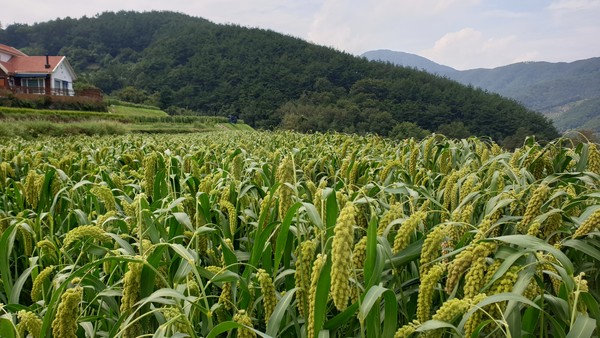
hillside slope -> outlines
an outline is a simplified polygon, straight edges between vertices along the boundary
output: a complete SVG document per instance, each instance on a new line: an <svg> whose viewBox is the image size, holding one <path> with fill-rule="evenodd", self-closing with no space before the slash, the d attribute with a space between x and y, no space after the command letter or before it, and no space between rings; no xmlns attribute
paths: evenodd
<svg viewBox="0 0 600 338"><path fill-rule="evenodd" d="M217 25L206 20L172 12L107 12L92 18L62 19L31 25L11 25L0 31L0 41L33 54L63 54L69 57L81 78L110 93L126 86L133 86L155 96L163 110L175 105L213 115L237 114L252 127L270 128L283 124L291 128L304 131L336 130L389 135L397 124L408 121L432 132L456 122L468 134L489 136L499 141L520 131L535 134L542 139L554 138L558 133L548 120L513 101L416 70L377 63L271 31L228 25Z"/></svg>
<svg viewBox="0 0 600 338"><path fill-rule="evenodd" d="M516 100L533 110L541 112L551 117L559 128L585 128L590 125L587 119L600 118L600 105L590 106L600 101L600 57L577 61L569 63L531 62L525 62L489 69L475 69L460 71L441 65L420 56L407 53L391 51L372 51L362 54L367 59L388 62L407 67L414 67L445 76L461 83L485 89ZM576 112L570 113L571 107L580 105L582 101L586 101L587 118L583 118Z"/></svg>

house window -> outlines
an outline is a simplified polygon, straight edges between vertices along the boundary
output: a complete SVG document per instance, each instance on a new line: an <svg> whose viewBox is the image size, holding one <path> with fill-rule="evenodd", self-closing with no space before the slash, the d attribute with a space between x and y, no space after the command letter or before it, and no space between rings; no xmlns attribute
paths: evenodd
<svg viewBox="0 0 600 338"><path fill-rule="evenodd" d="M25 86L28 87L39 88L43 88L44 86L44 79L40 78L30 78L26 79L23 79L24 83Z"/></svg>
<svg viewBox="0 0 600 338"><path fill-rule="evenodd" d="M54 80L54 88L57 89L61 89L61 81L59 80Z"/></svg>
<svg viewBox="0 0 600 338"><path fill-rule="evenodd" d="M26 79L22 79L22 86L25 93L36 94L43 94L44 92L45 83L43 78L24 78Z"/></svg>

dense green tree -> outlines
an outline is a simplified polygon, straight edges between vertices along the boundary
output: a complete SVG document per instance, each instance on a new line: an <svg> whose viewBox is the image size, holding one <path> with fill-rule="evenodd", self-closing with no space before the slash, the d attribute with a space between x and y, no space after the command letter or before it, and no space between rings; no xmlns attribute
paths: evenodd
<svg viewBox="0 0 600 338"><path fill-rule="evenodd" d="M466 127L462 121L455 121L449 123L440 125L437 130L437 133L444 135L447 137L460 139L461 138L467 138L472 135L472 132Z"/></svg>
<svg viewBox="0 0 600 338"><path fill-rule="evenodd" d="M431 132L422 128L413 122L402 122L395 125L390 132L389 136L394 138L401 139L415 138L416 140L420 140L428 136Z"/></svg>

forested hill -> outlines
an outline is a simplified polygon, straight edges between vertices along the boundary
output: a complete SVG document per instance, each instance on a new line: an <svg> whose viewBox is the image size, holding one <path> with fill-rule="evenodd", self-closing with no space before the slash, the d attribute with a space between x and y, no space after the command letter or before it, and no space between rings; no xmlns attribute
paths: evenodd
<svg viewBox="0 0 600 338"><path fill-rule="evenodd" d="M138 97L157 100L163 109L175 106L208 114L225 115L236 113L249 124L256 127L288 127L304 131L323 131L333 129L341 131L372 132L388 135L402 122L412 122L429 131L441 130L461 136L465 134L489 136L500 141L514 134L536 133L541 140L557 136L556 130L547 119L513 101L422 72L367 60L268 30L246 28L233 25L217 25L206 20L172 12L108 12L92 17L58 19L32 25L12 24L0 31L0 42L20 49L29 54L51 54L66 55L79 74L81 81L86 81L109 93L131 86L143 90Z"/></svg>

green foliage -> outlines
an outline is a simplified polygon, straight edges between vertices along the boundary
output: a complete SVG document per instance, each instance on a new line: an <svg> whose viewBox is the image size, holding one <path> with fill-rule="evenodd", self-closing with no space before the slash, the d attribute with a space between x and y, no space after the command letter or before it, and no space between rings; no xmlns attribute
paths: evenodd
<svg viewBox="0 0 600 338"><path fill-rule="evenodd" d="M412 122L401 122L403 123L396 124L391 131L389 136L394 138L403 139L415 138L416 140L420 140L428 136L431 132L420 127L416 123Z"/></svg>
<svg viewBox="0 0 600 338"><path fill-rule="evenodd" d="M56 96L27 94L15 94L9 93L6 95L0 95L0 106L9 107L16 107L38 109L61 110L88 111L107 111L107 106L103 101L87 97L74 96Z"/></svg>
<svg viewBox="0 0 600 338"><path fill-rule="evenodd" d="M157 106L159 103L159 94L157 93L150 95L144 90L139 89L132 86L128 86L116 91L113 91L112 95L121 100L127 102L136 104L140 104L150 106Z"/></svg>
<svg viewBox="0 0 600 338"><path fill-rule="evenodd" d="M253 127L266 128L282 127L302 131L322 131L331 130L388 135L398 123L411 122L426 130L435 131L442 125L461 121L471 135L488 136L498 141L515 134L519 127L527 128L541 140L548 140L558 136L550 121L514 102L478 89L468 88L450 80L414 70L374 62L267 30L246 28L233 25L216 25L205 20L171 12L107 12L92 18L86 17L79 19L66 18L32 25L10 25L4 31L7 44L17 47L41 46L50 53L67 55L83 80L98 86L106 93L116 93L136 102L146 102L147 97L158 102L163 109L173 106L210 115L227 116L233 112L239 112L239 117Z"/></svg>
<svg viewBox="0 0 600 338"><path fill-rule="evenodd" d="M109 112L123 116L129 116L133 117L136 116L159 117L167 117L168 115L163 111L155 107L150 106L128 105L123 105L120 104L116 105L111 105L109 108Z"/></svg>
<svg viewBox="0 0 600 338"><path fill-rule="evenodd" d="M60 317L65 330L89 337L218 337L227 335L241 337L392 337L413 331L425 336L595 337L599 331L600 231L600 173L598 148L586 143L573 148L562 138L543 146L530 139L515 153L504 150L488 139L455 140L435 135L420 141L330 133L309 135L287 132L220 132L185 135L72 136L63 138L12 139L0 145L0 336L24 336L22 329L47 333L60 331ZM335 287L348 288L347 308L338 311L330 294ZM408 229L405 247L395 250L394 241ZM343 280L332 277L343 266L349 277ZM304 295L309 303L301 312L298 305Z"/></svg>
<svg viewBox="0 0 600 338"><path fill-rule="evenodd" d="M437 130L437 133L443 134L447 137L458 139L464 138L468 138L471 134L469 130L464 124L464 123L460 121L457 121L446 124L440 125ZM531 133L527 133L529 134L522 135L522 140Z"/></svg>

